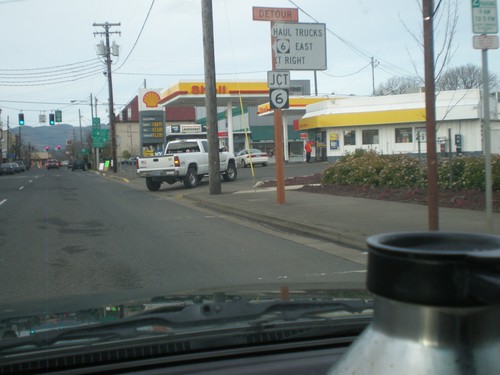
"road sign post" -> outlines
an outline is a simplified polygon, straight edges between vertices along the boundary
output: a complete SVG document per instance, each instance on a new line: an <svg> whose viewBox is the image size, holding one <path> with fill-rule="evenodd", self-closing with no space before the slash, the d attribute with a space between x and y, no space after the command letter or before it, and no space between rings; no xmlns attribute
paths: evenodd
<svg viewBox="0 0 500 375"><path fill-rule="evenodd" d="M289 75L285 71L282 76L277 71L300 70L326 70L326 24L308 23L298 23L298 10L287 8L265 8L253 7L253 19L271 21L272 71L268 73L268 80L270 91L270 104L274 111L274 129L276 172L277 204L285 204L284 173L284 160L283 119L282 108L288 108L289 96L288 87L283 86L289 83Z"/></svg>
<svg viewBox="0 0 500 375"><path fill-rule="evenodd" d="M473 42L474 48L481 49L482 57L482 70L483 78L482 82L483 88L483 127L484 131L483 142L483 151L485 162L485 190L486 222L487 230L492 233L493 232L492 183L491 148L490 119L490 104L489 81L488 64L487 53L488 49L498 48L498 39L496 35L493 36L485 34L498 34L497 5L496 0L471 0L472 12L472 25L473 33L482 35L473 37Z"/></svg>

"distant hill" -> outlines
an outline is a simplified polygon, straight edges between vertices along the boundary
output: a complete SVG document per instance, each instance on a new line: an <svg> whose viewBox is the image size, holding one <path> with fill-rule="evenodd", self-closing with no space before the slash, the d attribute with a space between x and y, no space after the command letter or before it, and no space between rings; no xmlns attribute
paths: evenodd
<svg viewBox="0 0 500 375"><path fill-rule="evenodd" d="M22 144L34 146L36 150L42 151L47 146L52 149L58 146L65 147L67 140L71 140L75 139L78 143L80 140L80 129L81 128L66 124L58 124L60 125L48 126L38 126L34 127L28 126L20 126ZM85 144L86 134L91 132L91 126L82 127L82 133ZM10 128L10 133L19 134L19 127L14 128Z"/></svg>

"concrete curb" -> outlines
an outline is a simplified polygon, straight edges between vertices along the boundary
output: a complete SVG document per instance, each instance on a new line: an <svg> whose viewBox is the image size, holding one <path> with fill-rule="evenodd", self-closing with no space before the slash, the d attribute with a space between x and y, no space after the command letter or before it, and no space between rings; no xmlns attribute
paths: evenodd
<svg viewBox="0 0 500 375"><path fill-rule="evenodd" d="M199 206L206 208L225 214L265 224L278 229L317 239L321 239L360 250L366 250L366 238L348 234L340 230L319 225L313 225L288 218L284 219L280 217L258 213L243 208L239 208L235 210L235 206L229 206L219 202L212 201L208 199L202 199L194 195L183 194L183 198L191 201Z"/></svg>

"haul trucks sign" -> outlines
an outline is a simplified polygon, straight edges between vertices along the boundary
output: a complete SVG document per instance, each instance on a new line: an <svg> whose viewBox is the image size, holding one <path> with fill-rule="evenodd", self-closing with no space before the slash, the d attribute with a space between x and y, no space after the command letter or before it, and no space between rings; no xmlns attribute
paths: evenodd
<svg viewBox="0 0 500 375"><path fill-rule="evenodd" d="M272 24L271 31L271 35L273 39L273 48L275 63L274 70L327 70L326 55L326 28L325 24L311 23L279 23L277 22Z"/></svg>

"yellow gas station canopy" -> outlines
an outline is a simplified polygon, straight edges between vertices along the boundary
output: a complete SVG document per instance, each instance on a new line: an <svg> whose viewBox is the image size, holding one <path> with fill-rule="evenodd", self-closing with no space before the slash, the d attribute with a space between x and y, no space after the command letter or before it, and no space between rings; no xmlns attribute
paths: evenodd
<svg viewBox="0 0 500 375"><path fill-rule="evenodd" d="M216 88L217 96L217 107L227 106L230 101L234 107L240 104L240 98L244 106L258 106L269 101L269 90L267 82L263 81L259 82L217 82ZM160 106L180 106L205 107L205 82L180 82L161 93L161 97Z"/></svg>

